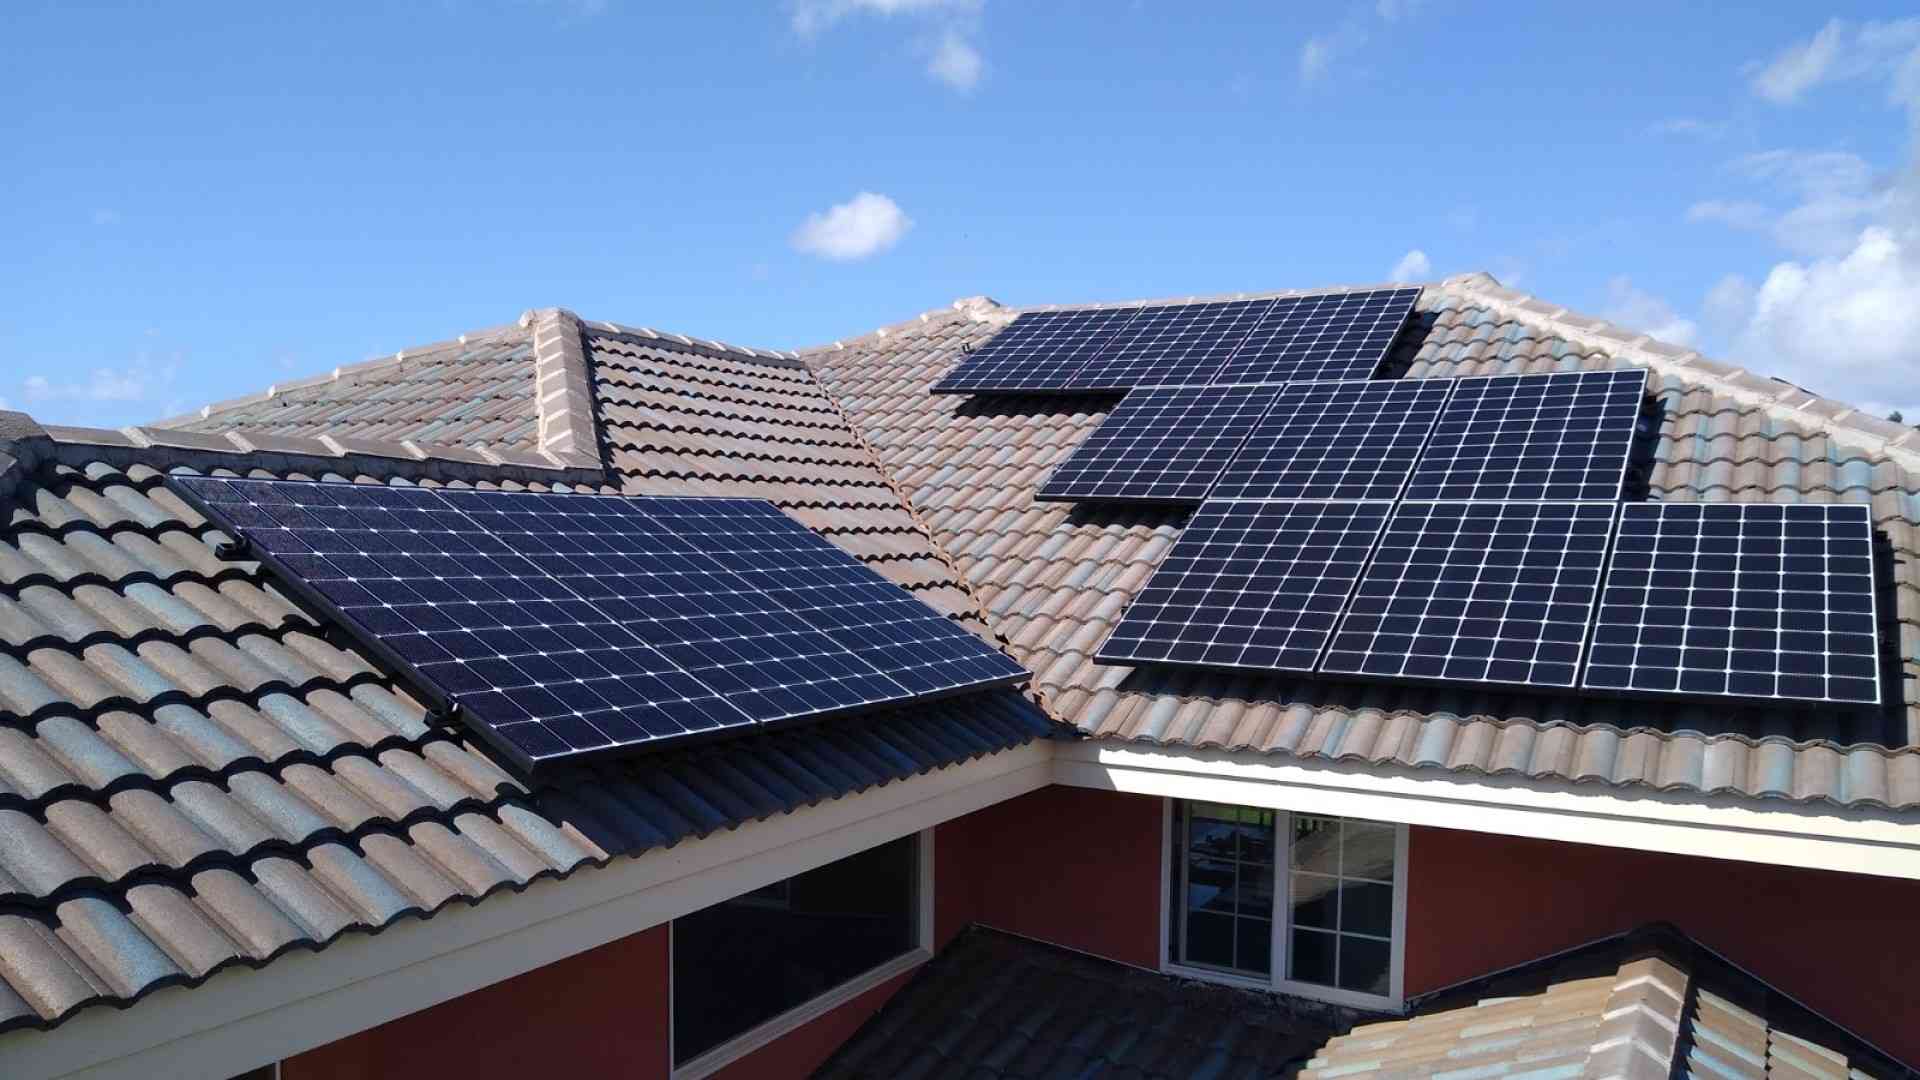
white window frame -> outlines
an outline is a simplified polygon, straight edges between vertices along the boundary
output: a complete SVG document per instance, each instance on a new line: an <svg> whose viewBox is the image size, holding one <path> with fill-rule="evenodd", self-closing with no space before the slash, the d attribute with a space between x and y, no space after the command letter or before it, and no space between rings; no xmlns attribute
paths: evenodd
<svg viewBox="0 0 1920 1080"><path fill-rule="evenodd" d="M1272 919L1271 978L1262 979L1201 966L1173 962L1170 935L1174 915L1172 904L1184 902L1184 896L1175 899L1172 860L1177 802L1216 801L1167 798L1162 798L1163 808L1159 909L1160 913L1160 970L1169 975L1270 992L1277 992L1362 1008L1398 1011L1404 1008L1404 968L1406 948L1406 900L1409 889L1407 866L1409 828L1405 823L1375 822L1395 827L1395 869L1390 954L1390 989L1387 995L1370 994L1285 978L1291 942L1291 905L1292 815L1290 811L1275 809L1274 914Z"/></svg>
<svg viewBox="0 0 1920 1080"><path fill-rule="evenodd" d="M678 1006L673 977L674 923L669 923L668 974L668 1063L672 1080L701 1080L840 1006L927 961L933 956L935 936L934 869L934 830L929 828L913 834L917 856L916 911L916 945L904 954L884 962L720 1044L677 1067L672 1064L676 1059L674 1009Z"/></svg>

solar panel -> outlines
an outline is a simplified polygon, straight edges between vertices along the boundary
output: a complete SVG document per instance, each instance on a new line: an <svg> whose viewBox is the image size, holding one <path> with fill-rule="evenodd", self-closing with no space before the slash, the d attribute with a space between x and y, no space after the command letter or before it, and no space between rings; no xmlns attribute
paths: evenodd
<svg viewBox="0 0 1920 1080"><path fill-rule="evenodd" d="M1270 300L1175 304L1140 308L1130 322L1103 345L1096 358L1080 368L1069 383L1076 390L1121 390L1154 385L1200 385L1211 381L1272 305Z"/></svg>
<svg viewBox="0 0 1920 1080"><path fill-rule="evenodd" d="M457 491L330 483L174 478L175 485L304 597L358 637L364 645L524 766L1015 681L1024 676L1017 665L762 501Z"/></svg>
<svg viewBox="0 0 1920 1080"><path fill-rule="evenodd" d="M1321 294L1276 299L1212 380L1215 385L1370 378L1407 321L1420 292L1419 288Z"/></svg>
<svg viewBox="0 0 1920 1080"><path fill-rule="evenodd" d="M1404 497L1421 500L1618 500L1645 396L1646 370L1628 370L1458 379Z"/></svg>
<svg viewBox="0 0 1920 1080"><path fill-rule="evenodd" d="M1110 338L1132 320L1138 308L1109 308L1025 313L971 353L930 391L936 394L1000 393L1064 391L1074 373L1103 348Z"/></svg>
<svg viewBox="0 0 1920 1080"><path fill-rule="evenodd" d="M1881 702L1877 612L1873 566L1873 523L1866 505L1639 503L1624 505L1583 686L1592 689L1863 704Z"/></svg>
<svg viewBox="0 0 1920 1080"><path fill-rule="evenodd" d="M1051 475L1034 497L1040 500L1104 500L1178 504L1200 501L1279 391L1279 387L1230 388L1174 387L1134 389Z"/></svg>
<svg viewBox="0 0 1920 1080"><path fill-rule="evenodd" d="M1580 655L1599 586L1614 507L1597 503L1401 503L1330 645L1320 670L1335 674L1570 688L1575 686Z"/></svg>
<svg viewBox="0 0 1920 1080"><path fill-rule="evenodd" d="M1158 662L1266 670L1311 670L1392 507L1381 502L1208 502L1203 504L1095 657L1106 663Z"/></svg>
<svg viewBox="0 0 1920 1080"><path fill-rule="evenodd" d="M1314 382L1287 385L1252 431L1211 492L1209 498L1250 499L1395 499L1399 494L1441 410L1453 381L1433 380Z"/></svg>

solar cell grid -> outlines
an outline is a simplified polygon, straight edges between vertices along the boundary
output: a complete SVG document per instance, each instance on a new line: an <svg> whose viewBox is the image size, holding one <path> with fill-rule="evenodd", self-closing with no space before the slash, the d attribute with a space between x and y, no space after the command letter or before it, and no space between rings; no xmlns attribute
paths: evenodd
<svg viewBox="0 0 1920 1080"><path fill-rule="evenodd" d="M377 651L394 658L505 752L526 764L882 703L1022 676L1018 666L761 501L452 491L339 484L176 478L174 482L226 528L242 532L263 559L337 613L340 623ZM744 567L774 548L787 551L779 591ZM676 532L677 517L697 512L726 517L728 527L701 533ZM897 643L911 633L919 650L895 672L875 642ZM918 607L922 623L907 630L902 603ZM943 649L954 659L946 668L930 659ZM754 532L758 547L736 542Z"/></svg>
<svg viewBox="0 0 1920 1080"><path fill-rule="evenodd" d="M1384 503L1264 503L1211 501L1203 504L1095 657L1109 663L1159 662L1265 670L1311 670L1392 507Z"/></svg>
<svg viewBox="0 0 1920 1080"><path fill-rule="evenodd" d="M1397 381L1353 381L1288 384L1279 394L1221 475L1209 497L1235 499L1394 499L1399 495L1448 395L1451 379Z"/></svg>
<svg viewBox="0 0 1920 1080"><path fill-rule="evenodd" d="M1066 390L1072 376L1104 347L1111 337L1133 319L1137 308L1110 308L1025 313L969 354L930 391L934 393L1041 392Z"/></svg>
<svg viewBox="0 0 1920 1080"><path fill-rule="evenodd" d="M1458 379L1404 496L1416 500L1618 500L1645 396L1646 371L1638 369Z"/></svg>
<svg viewBox="0 0 1920 1080"><path fill-rule="evenodd" d="M1224 390L1199 387L1134 389L1051 475L1034 496L1041 500L1102 500L1171 503L1200 502L1281 388L1253 387Z"/></svg>
<svg viewBox="0 0 1920 1080"><path fill-rule="evenodd" d="M1648 503L1624 505L1583 685L1593 689L1687 695L1730 696L1870 705L1880 702L1877 612L1873 570L1873 523L1865 505Z"/></svg>
<svg viewBox="0 0 1920 1080"><path fill-rule="evenodd" d="M1213 378L1272 305L1272 300L1194 303L1144 307L1100 348L1097 357L1079 369L1068 385L1076 390L1121 390L1154 385L1203 385Z"/></svg>
<svg viewBox="0 0 1920 1080"><path fill-rule="evenodd" d="M1321 663L1323 673L1573 688L1587 627L1596 598L1613 514L1612 505L1567 503L1401 503Z"/></svg>
<svg viewBox="0 0 1920 1080"><path fill-rule="evenodd" d="M1420 292L1419 288L1320 294L1276 299L1213 378L1214 385L1280 382L1365 379L1374 373L1409 318Z"/></svg>

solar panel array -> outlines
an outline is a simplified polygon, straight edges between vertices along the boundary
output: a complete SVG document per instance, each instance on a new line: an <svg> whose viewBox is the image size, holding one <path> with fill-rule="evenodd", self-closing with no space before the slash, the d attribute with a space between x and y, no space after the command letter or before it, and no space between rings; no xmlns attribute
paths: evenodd
<svg viewBox="0 0 1920 1080"><path fill-rule="evenodd" d="M1459 379L1408 487L1406 498L1427 500L1618 500L1645 396L1646 370L1635 368L1626 370Z"/></svg>
<svg viewBox="0 0 1920 1080"><path fill-rule="evenodd" d="M1397 499L1431 432L1452 384L1449 379L1401 381L1350 381L1288 384L1253 429L1210 493L1213 499Z"/></svg>
<svg viewBox="0 0 1920 1080"><path fill-rule="evenodd" d="M1025 670L763 501L463 491L309 482L174 478L175 485L293 587L471 726L524 766L1019 681Z"/></svg>
<svg viewBox="0 0 1920 1080"><path fill-rule="evenodd" d="M1366 378L1377 369L1413 310L1418 287L1265 299L1025 313L972 353L931 389L933 393L1069 393L1114 392L1161 385L1263 385L1294 381Z"/></svg>
<svg viewBox="0 0 1920 1080"><path fill-rule="evenodd" d="M1378 502L1265 503L1212 501L1203 505L1095 656L1105 663L1165 662L1267 670L1311 670L1392 507Z"/></svg>
<svg viewBox="0 0 1920 1080"><path fill-rule="evenodd" d="M1873 565L1873 525L1867 505L1661 503L1624 505L1584 685L1596 689L1870 704L1880 701L1877 611Z"/></svg>
<svg viewBox="0 0 1920 1080"><path fill-rule="evenodd" d="M1102 500L1176 504L1200 502L1280 391L1280 387L1253 387L1224 392L1202 386L1134 389L1054 472L1034 495L1039 500Z"/></svg>
<svg viewBox="0 0 1920 1080"><path fill-rule="evenodd" d="M1397 509L1328 650L1322 671L1366 676L1574 687L1586 630L1598 592L1613 515L1608 503L1402 503Z"/></svg>

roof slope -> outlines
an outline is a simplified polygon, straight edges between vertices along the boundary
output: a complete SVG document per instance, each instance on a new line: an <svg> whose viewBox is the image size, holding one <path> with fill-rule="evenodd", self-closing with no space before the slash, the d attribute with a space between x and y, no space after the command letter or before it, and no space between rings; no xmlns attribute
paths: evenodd
<svg viewBox="0 0 1920 1080"><path fill-rule="evenodd" d="M984 1080L1291 1076L1303 1080L1421 1080L1425 1078L1553 1077L1562 1080L1666 1080L1670 1077L1908 1080L1920 1075L1670 928L1657 926L1609 938L1414 1001L1408 1017L1388 1019L1290 997L1184 980L976 926L959 935L815 1074L833 1080L955 1076Z"/></svg>
<svg viewBox="0 0 1920 1080"><path fill-rule="evenodd" d="M524 780L503 770L461 731L436 728L406 690L277 591L255 563L219 560L220 534L163 485L171 472L462 486L768 496L931 604L981 628L975 604L811 376L791 358L621 328L585 329L567 313L548 310L454 348L430 350L406 378L334 379L295 407L260 401L212 410L198 427L267 416L295 424L271 431L41 429L19 414L0 414L0 1029L51 1025L90 1003L126 1004L149 991L442 908L1026 743L1053 730L1041 710L1012 691L999 691ZM430 394L470 394L469 369L490 371L486 402L519 402L512 443L477 450L441 443L491 429L433 426L458 408ZM602 467L593 417L604 409L613 473ZM411 420L385 409L404 382ZM397 377L410 358L378 369Z"/></svg>
<svg viewBox="0 0 1920 1080"><path fill-rule="evenodd" d="M1920 433L1530 300L1478 276L1427 287L1394 358L1411 378L1647 366L1665 415L1650 480L1655 497L1673 500L1793 500L1868 502L1894 548L1903 707L1861 724L1810 711L1769 711L1382 685L1359 687L1280 677L1264 678L1096 664L1091 655L1180 533L1183 513L1034 502L1035 489L1103 418L1115 398L980 398L932 396L927 389L971 347L988 338L1015 313L979 298L861 338L801 354L847 411L985 604L993 627L1036 675L1036 685L1055 714L1100 737L1159 745L1209 747L1386 766L1906 809L1920 804L1920 603Z"/></svg>

